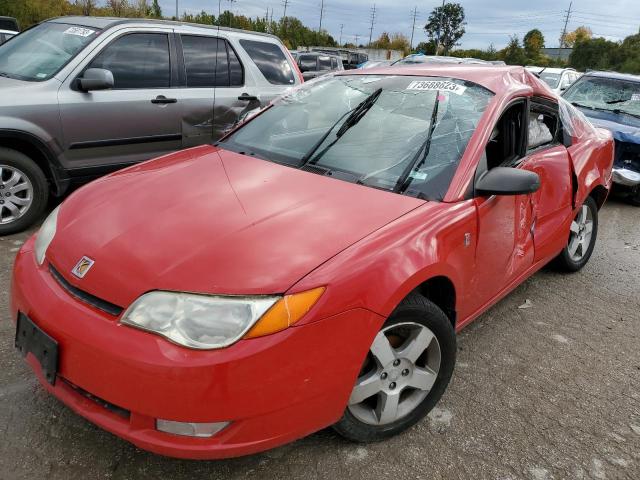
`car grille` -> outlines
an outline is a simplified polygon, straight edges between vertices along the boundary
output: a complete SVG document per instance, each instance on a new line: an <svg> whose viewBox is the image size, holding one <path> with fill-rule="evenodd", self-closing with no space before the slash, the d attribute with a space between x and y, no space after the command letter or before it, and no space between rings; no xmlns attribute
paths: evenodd
<svg viewBox="0 0 640 480"><path fill-rule="evenodd" d="M49 263L49 270L54 279L68 292L75 298L104 312L114 316L119 316L124 309L121 307L99 298L80 289L72 285Z"/></svg>
<svg viewBox="0 0 640 480"><path fill-rule="evenodd" d="M635 144L624 142L616 142L615 159L615 166L635 171L640 172L640 144Z"/></svg>

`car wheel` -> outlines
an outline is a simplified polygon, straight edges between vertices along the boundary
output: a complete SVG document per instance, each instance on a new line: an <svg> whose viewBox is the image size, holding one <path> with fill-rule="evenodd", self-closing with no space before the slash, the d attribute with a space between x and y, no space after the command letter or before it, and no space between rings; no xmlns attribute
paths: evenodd
<svg viewBox="0 0 640 480"><path fill-rule="evenodd" d="M43 212L46 206L49 192L46 179L41 169L27 156L15 150L0 148L0 235L12 234L23 230L33 224Z"/></svg>
<svg viewBox="0 0 640 480"><path fill-rule="evenodd" d="M636 186L635 189L627 198L628 203L635 206L640 206L640 186Z"/></svg>
<svg viewBox="0 0 640 480"><path fill-rule="evenodd" d="M596 242L598 227L598 211L597 206L593 198L588 197L582 206L579 210L571 224L568 242L566 246L557 259L558 266L567 271L575 272L584 267L588 261L593 251Z"/></svg>
<svg viewBox="0 0 640 480"><path fill-rule="evenodd" d="M454 369L456 353L456 337L454 329L450 321L441 309L421 295L412 292L395 310L374 339L353 389L345 412L334 428L337 432L348 439L359 442L379 441L402 432L420 421L437 403L446 389Z"/></svg>

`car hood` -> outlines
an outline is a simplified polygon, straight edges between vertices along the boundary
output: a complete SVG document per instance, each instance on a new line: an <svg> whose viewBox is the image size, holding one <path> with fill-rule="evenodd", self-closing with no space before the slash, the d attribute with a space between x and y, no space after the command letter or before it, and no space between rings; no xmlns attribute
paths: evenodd
<svg viewBox="0 0 640 480"><path fill-rule="evenodd" d="M614 112L597 111L588 109L579 109L587 116L594 126L604 128L612 132L613 137L616 141L623 142L640 144L640 119L630 115L622 114L618 114Z"/></svg>
<svg viewBox="0 0 640 480"><path fill-rule="evenodd" d="M51 265L75 287L124 308L142 293L155 289L226 294L248 294L283 293L302 277L330 258L372 232L424 203L419 200L303 171L212 147L206 146L180 152L129 168L98 180L74 193L60 208L57 232L47 252ZM81 280L71 274L72 269L84 255L96 262Z"/></svg>

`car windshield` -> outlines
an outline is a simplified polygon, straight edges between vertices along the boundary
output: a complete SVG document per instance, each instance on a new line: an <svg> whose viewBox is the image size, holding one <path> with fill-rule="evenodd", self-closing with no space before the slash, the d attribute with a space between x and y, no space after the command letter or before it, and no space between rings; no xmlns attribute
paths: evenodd
<svg viewBox="0 0 640 480"><path fill-rule="evenodd" d="M82 26L49 22L41 24L22 33L11 41L0 46L0 75L23 80L34 81L47 80L53 76L98 34L99 30Z"/></svg>
<svg viewBox="0 0 640 480"><path fill-rule="evenodd" d="M426 199L440 200L444 197L466 147L493 95L489 90L470 82L451 78L429 77L357 75L338 75L310 82L280 99L269 108L225 139L222 146L231 150L351 182Z"/></svg>
<svg viewBox="0 0 640 480"><path fill-rule="evenodd" d="M544 71L539 74L539 78L542 80L552 88L556 88L558 86L560 79L560 74L555 73L545 72Z"/></svg>
<svg viewBox="0 0 640 480"><path fill-rule="evenodd" d="M616 113L626 113L637 116L640 116L640 81L636 82L619 79L607 78L591 76L583 77L571 87L563 96L566 100L575 105L584 108L609 111Z"/></svg>

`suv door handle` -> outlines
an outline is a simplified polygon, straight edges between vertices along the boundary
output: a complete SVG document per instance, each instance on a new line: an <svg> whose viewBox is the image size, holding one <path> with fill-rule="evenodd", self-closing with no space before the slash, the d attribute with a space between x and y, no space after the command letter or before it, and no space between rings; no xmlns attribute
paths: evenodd
<svg viewBox="0 0 640 480"><path fill-rule="evenodd" d="M238 100L243 101L257 101L259 100L258 97L252 95L246 94L248 93L244 93L238 97Z"/></svg>
<svg viewBox="0 0 640 480"><path fill-rule="evenodd" d="M175 98L168 98L163 95L158 95L156 98L151 100L151 103L156 104L166 104L177 103L177 99Z"/></svg>

